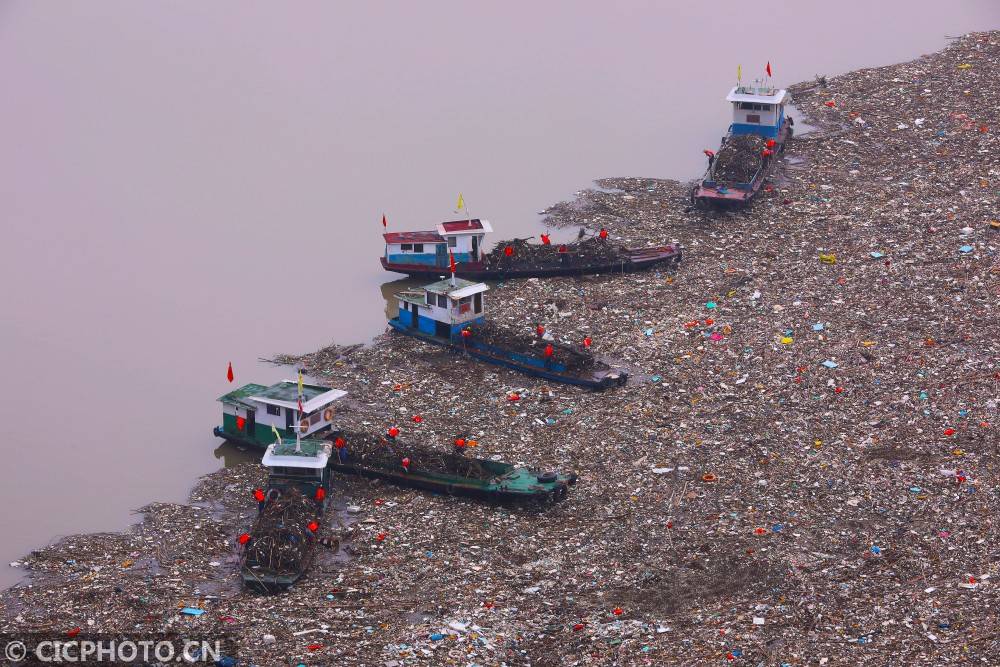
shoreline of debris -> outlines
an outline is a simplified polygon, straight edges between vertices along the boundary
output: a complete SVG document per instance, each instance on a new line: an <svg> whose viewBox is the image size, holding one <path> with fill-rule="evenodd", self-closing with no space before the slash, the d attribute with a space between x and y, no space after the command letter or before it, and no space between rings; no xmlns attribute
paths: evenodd
<svg viewBox="0 0 1000 667"><path fill-rule="evenodd" d="M337 425L346 430L381 432L388 425L445 451L458 435L478 441L477 456L501 456L506 462L578 471L579 481L564 501L543 511L499 507L337 475L339 512L329 512L321 531L338 536L340 549L318 555L312 571L287 593L266 598L240 589L236 539L257 516L252 490L263 484L263 467L252 463L221 470L199 479L187 505L154 503L139 510L144 520L120 533L68 537L23 558L32 579L1 593L0 631L216 633L234 637L239 665L353 664L398 667L421 664L598 665L706 664L991 663L1000 645L1000 625L994 613L1000 553L991 537L999 507L1000 397L1000 235L996 196L1000 185L1000 32L967 34L938 53L794 87L796 106L819 131L787 145L781 177L745 214L692 212L686 183L640 178L603 179L575 201L550 207L545 225L607 228L615 241L630 245L682 238L687 259L678 272L508 281L490 291L494 320L530 334L539 323L560 340L592 339L594 352L627 363L645 380L601 394L550 385L388 332L371 345L280 356L350 394Z"/></svg>

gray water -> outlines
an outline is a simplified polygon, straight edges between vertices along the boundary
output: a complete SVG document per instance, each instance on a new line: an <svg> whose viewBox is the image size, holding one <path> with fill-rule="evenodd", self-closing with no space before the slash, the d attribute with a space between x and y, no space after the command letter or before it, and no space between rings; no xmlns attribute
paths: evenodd
<svg viewBox="0 0 1000 667"><path fill-rule="evenodd" d="M238 383L279 380L287 372L257 363L257 357L367 340L385 327L381 284L397 278L380 270L381 216L387 214L390 230L423 229L451 216L460 190L473 214L491 219L499 238L542 232L536 212L605 176L693 177L703 169L702 149L716 146L730 119L724 97L741 62L746 80L760 74L769 59L778 84L905 60L944 47L947 35L1000 27L996 0L957 2L771 2L751 11L748 2L679 3L625 2L422 3L69 1L56 3L0 0L0 257L0 346L3 479L0 485L0 565L63 534L122 528L134 519L129 511L153 500L182 500L196 477L240 458L212 438L230 360ZM3 567L0 584L16 582L20 571Z"/></svg>

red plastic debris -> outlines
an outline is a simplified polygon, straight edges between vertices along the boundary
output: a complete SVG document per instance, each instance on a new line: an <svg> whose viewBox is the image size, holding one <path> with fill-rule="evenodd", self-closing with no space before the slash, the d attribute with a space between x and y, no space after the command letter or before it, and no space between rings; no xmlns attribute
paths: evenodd
<svg viewBox="0 0 1000 667"><path fill-rule="evenodd" d="M337 437L335 440L334 444L335 446L338 450L342 449L345 445L345 441L343 437Z"/></svg>
<svg viewBox="0 0 1000 667"><path fill-rule="evenodd" d="M325 499L326 493L325 489L322 486L316 489L314 496L317 501L321 501Z"/></svg>
<svg viewBox="0 0 1000 667"><path fill-rule="evenodd" d="M376 534L376 541L378 542L382 542L386 539L387 535L387 534L383 532Z"/></svg>
<svg viewBox="0 0 1000 667"><path fill-rule="evenodd" d="M74 627L66 633L68 637L72 638L75 637L80 634L82 628L78 627Z"/></svg>
<svg viewBox="0 0 1000 667"><path fill-rule="evenodd" d="M826 105L824 106L831 108L835 108L836 104L834 100L829 100L823 104Z"/></svg>
<svg viewBox="0 0 1000 667"><path fill-rule="evenodd" d="M401 462L402 466L405 470L408 470L410 464L410 460L408 457L404 457Z"/></svg>
<svg viewBox="0 0 1000 667"><path fill-rule="evenodd" d="M577 623L571 628L574 632L582 630L585 627L583 623Z"/></svg>
<svg viewBox="0 0 1000 667"><path fill-rule="evenodd" d="M765 528L761 527L758 527L754 529L754 533L757 535L765 535L767 532Z"/></svg>
<svg viewBox="0 0 1000 667"><path fill-rule="evenodd" d="M462 330L461 334L463 338L468 338L472 336L472 331L467 328Z"/></svg>
<svg viewBox="0 0 1000 667"><path fill-rule="evenodd" d="M545 234L541 234L541 240L543 245L550 245L550 239L549 235Z"/></svg>
<svg viewBox="0 0 1000 667"><path fill-rule="evenodd" d="M623 611L624 610L620 607L615 607L613 610L613 615L618 616L622 615Z"/></svg>
<svg viewBox="0 0 1000 667"><path fill-rule="evenodd" d="M839 387L839 386L835 388L835 393L839 394L844 392L842 391L844 391L843 387Z"/></svg>
<svg viewBox="0 0 1000 667"><path fill-rule="evenodd" d="M600 229L599 235L601 239L607 239L608 237L608 233L606 229L602 228Z"/></svg>
<svg viewBox="0 0 1000 667"><path fill-rule="evenodd" d="M537 325L536 328L536 333L538 336L542 336L545 332L545 328L541 325Z"/></svg>
<svg viewBox="0 0 1000 667"><path fill-rule="evenodd" d="M315 532L318 531L319 526L318 522L314 521L311 521L307 526L307 527L311 532Z"/></svg>
<svg viewBox="0 0 1000 667"><path fill-rule="evenodd" d="M411 418L414 423L421 423L423 420L421 416L419 415L415 415Z"/></svg>
<svg viewBox="0 0 1000 667"><path fill-rule="evenodd" d="M257 502L262 502L265 498L265 494L263 490L259 488L254 490L253 495Z"/></svg>
<svg viewBox="0 0 1000 667"><path fill-rule="evenodd" d="M514 255L514 251L513 247L509 246L506 246L504 249L504 254L509 257Z"/></svg>
<svg viewBox="0 0 1000 667"><path fill-rule="evenodd" d="M515 392L511 392L513 393L508 394L507 399L509 401L519 401L521 398L519 394Z"/></svg>
<svg viewBox="0 0 1000 667"><path fill-rule="evenodd" d="M250 535L246 533L242 533L238 538L238 540L239 544L243 545L247 544L250 539Z"/></svg>
<svg viewBox="0 0 1000 667"><path fill-rule="evenodd" d="M953 428L948 427L944 431L944 435L949 437L954 435L957 431Z"/></svg>
<svg viewBox="0 0 1000 667"><path fill-rule="evenodd" d="M549 344L545 346L544 352L544 356L548 358L548 357L552 357L554 353L554 349L552 345L550 344Z"/></svg>
<svg viewBox="0 0 1000 667"><path fill-rule="evenodd" d="M400 431L397 427L392 427L388 429L387 434L389 437L394 438L398 436Z"/></svg>
<svg viewBox="0 0 1000 667"><path fill-rule="evenodd" d="M459 448L464 448L467 444L465 439L463 438L456 438L454 441L454 445Z"/></svg>
<svg viewBox="0 0 1000 667"><path fill-rule="evenodd" d="M590 347L592 343L592 339L588 336L583 339L583 344L586 348Z"/></svg>
<svg viewBox="0 0 1000 667"><path fill-rule="evenodd" d="M312 643L307 646L308 651L315 651L320 649L323 648L323 645L318 643Z"/></svg>
<svg viewBox="0 0 1000 667"><path fill-rule="evenodd" d="M483 602L483 606L488 609L492 609L494 606L494 602L490 600L488 600Z"/></svg>

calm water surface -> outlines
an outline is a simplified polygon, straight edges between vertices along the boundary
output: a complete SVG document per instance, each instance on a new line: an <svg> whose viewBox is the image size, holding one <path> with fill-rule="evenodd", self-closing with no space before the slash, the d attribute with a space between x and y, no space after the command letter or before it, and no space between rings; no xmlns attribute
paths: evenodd
<svg viewBox="0 0 1000 667"><path fill-rule="evenodd" d="M1000 26L996 1L912 2L769 3L766 11L747 13L746 3L536 2L479 3L37 2L0 1L0 279L0 347L3 478L0 487L0 565L63 534L122 528L134 519L129 511L153 500L183 500L194 478L226 463L211 432L218 418L227 362L232 361L238 382L279 380L286 372L256 363L259 356L367 340L385 326L381 285L395 278L380 269L382 212L395 230L421 229L450 216L460 190L474 215L488 217L502 237L539 233L537 211L604 176L694 177L703 168L702 148L715 147L729 121L724 96L742 62L745 79L757 75L769 59L779 84L907 59L944 47L947 35ZM0 585L15 582L20 571L0 566Z"/></svg>

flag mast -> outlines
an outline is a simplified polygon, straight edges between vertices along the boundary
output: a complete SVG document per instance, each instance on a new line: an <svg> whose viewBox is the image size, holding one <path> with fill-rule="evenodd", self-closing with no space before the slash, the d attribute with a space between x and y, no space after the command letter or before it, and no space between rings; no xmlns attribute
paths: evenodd
<svg viewBox="0 0 1000 667"><path fill-rule="evenodd" d="M300 368L298 374L297 393L298 399L297 403L298 407L298 422L295 426L296 436L296 453L301 453L301 424L303 412L302 402L303 388L303 378L302 371Z"/></svg>

